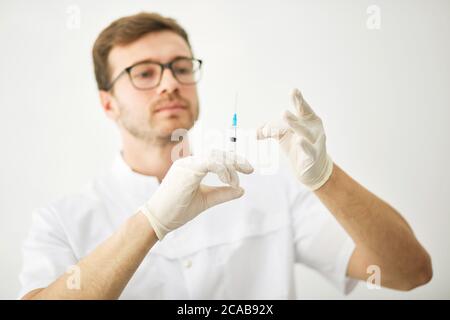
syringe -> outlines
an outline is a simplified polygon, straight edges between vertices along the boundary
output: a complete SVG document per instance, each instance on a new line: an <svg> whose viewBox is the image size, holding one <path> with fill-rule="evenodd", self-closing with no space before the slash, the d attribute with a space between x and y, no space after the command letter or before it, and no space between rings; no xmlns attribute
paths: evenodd
<svg viewBox="0 0 450 320"><path fill-rule="evenodd" d="M231 145L231 151L236 152L237 133L237 99L238 95L236 92L235 101L235 109L232 120L232 127L230 139Z"/></svg>

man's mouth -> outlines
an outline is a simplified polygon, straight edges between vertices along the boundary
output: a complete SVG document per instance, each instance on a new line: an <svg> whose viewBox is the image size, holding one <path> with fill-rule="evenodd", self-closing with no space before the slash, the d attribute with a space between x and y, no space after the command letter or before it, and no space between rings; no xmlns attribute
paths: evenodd
<svg viewBox="0 0 450 320"><path fill-rule="evenodd" d="M176 112L180 112L187 109L187 106L184 104L180 102L170 102L172 103L167 103L156 108L154 112L155 113L169 112L172 113Z"/></svg>

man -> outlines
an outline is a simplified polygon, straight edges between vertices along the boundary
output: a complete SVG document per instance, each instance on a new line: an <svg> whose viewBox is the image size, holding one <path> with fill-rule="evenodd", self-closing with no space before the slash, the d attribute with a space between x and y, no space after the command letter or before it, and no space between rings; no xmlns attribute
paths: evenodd
<svg viewBox="0 0 450 320"><path fill-rule="evenodd" d="M294 283L294 263L302 263L315 269L345 293L350 292L358 279L366 281L368 266L377 266L381 273L381 285L400 290L409 290L428 282L432 275L431 258L417 240L407 223L393 208L360 185L334 164L326 151L324 128L320 119L297 91L292 94L297 113L286 113L281 125L268 123L258 129L257 138L276 138L290 160L293 170L270 176L252 175L253 168L246 160L230 152L214 151L207 157L192 156L187 141L183 141L185 149L182 158L174 161L173 150L178 142L171 139L174 130L192 128L200 113L196 87L201 64L193 55L187 34L174 20L150 13L141 13L116 20L99 35L93 49L94 66L102 106L106 115L116 123L122 138L122 149L110 172L92 182L79 194L65 198L35 212L32 229L24 245L24 265L21 275L22 288L20 296L26 299L81 298L105 299L128 298L271 299L295 298ZM214 187L204 184L209 171L229 186Z"/></svg>

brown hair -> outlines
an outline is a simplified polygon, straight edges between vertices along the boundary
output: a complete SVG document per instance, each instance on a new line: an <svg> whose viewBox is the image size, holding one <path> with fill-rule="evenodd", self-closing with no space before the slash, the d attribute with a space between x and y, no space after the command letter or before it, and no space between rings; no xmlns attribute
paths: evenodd
<svg viewBox="0 0 450 320"><path fill-rule="evenodd" d="M171 31L181 36L191 48L187 33L174 19L162 16L156 13L141 12L137 14L120 18L114 21L100 33L95 42L92 51L95 74L97 85L99 90L108 90L111 75L108 61L108 57L111 50L115 46L127 45L137 40L144 35L151 32L166 31Z"/></svg>

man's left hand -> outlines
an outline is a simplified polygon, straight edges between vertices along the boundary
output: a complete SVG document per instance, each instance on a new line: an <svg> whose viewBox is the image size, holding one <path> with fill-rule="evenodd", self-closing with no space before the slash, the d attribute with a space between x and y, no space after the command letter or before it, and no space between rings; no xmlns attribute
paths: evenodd
<svg viewBox="0 0 450 320"><path fill-rule="evenodd" d="M330 178L333 168L333 162L327 153L326 148L326 137L321 119L317 116L305 100L298 89L294 89L292 96L295 111L295 115L286 109L281 123L267 123L258 128L257 133L257 139L275 138L279 140L280 145L286 154L290 161L298 180L312 190L320 188Z"/></svg>

